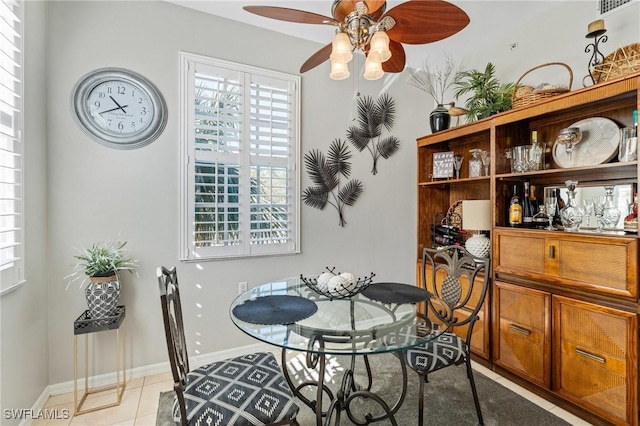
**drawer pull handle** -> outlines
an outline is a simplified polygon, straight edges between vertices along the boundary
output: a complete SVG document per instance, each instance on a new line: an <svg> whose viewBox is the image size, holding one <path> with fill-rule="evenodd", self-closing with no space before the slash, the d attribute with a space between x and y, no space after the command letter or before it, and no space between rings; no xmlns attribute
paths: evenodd
<svg viewBox="0 0 640 426"><path fill-rule="evenodd" d="M551 245L550 244L548 251L548 255L550 259L554 259L555 257L555 246Z"/></svg>
<svg viewBox="0 0 640 426"><path fill-rule="evenodd" d="M531 333L531 331L529 330L514 324L509 324L509 328L510 328L515 331L526 335L530 335Z"/></svg>
<svg viewBox="0 0 640 426"><path fill-rule="evenodd" d="M575 349L576 353L590 359L604 364L606 360L605 359L605 358L600 357L587 352L579 349Z"/></svg>

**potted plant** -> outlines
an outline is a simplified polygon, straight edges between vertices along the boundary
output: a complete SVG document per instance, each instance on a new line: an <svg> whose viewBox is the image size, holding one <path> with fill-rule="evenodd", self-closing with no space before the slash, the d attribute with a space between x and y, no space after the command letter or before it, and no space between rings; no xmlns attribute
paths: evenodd
<svg viewBox="0 0 640 426"><path fill-rule="evenodd" d="M454 95L457 98L463 95L471 94L471 97L467 99L465 106L468 111L467 118L467 122L471 122L501 112L511 109L512 93L514 89L514 83L501 83L495 76L495 66L489 62L484 71L473 69L461 72L456 83L457 88Z"/></svg>
<svg viewBox="0 0 640 426"><path fill-rule="evenodd" d="M410 69L407 82L430 95L437 104L437 108L430 113L430 125L432 133L447 129L449 128L450 120L450 116L448 111L444 104L444 99L445 93L454 85L458 83L461 73L461 66L456 67L456 63L450 55L445 54L445 63L443 68L432 67L427 58L420 69Z"/></svg>
<svg viewBox="0 0 640 426"><path fill-rule="evenodd" d="M87 248L82 247L74 257L78 261L74 266L73 272L66 278L70 278L67 289L72 282L82 278L80 285L81 289L86 283L85 293L91 318L101 318L113 315L117 308L120 292L120 285L118 277L118 272L123 270L134 271L137 266L137 261L132 259L125 248L126 242L110 241L112 242L98 242Z"/></svg>

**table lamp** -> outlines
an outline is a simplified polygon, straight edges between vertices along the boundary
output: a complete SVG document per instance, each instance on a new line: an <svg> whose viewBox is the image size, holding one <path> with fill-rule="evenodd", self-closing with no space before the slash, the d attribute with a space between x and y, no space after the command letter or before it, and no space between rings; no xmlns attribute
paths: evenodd
<svg viewBox="0 0 640 426"><path fill-rule="evenodd" d="M491 220L491 211L490 200L462 200L462 225L463 229L468 230L479 231L466 241L465 248L472 254L477 257L483 258L488 257L490 246L490 240L483 234L480 231L490 230Z"/></svg>

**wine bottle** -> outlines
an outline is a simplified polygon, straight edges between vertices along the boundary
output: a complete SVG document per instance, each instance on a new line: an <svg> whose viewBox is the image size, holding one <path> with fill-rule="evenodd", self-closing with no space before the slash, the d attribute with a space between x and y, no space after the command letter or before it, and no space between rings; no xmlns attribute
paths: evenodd
<svg viewBox="0 0 640 426"><path fill-rule="evenodd" d="M523 192L524 192L522 200L522 225L525 227L531 227L533 224L533 217L534 213L531 205L530 194L530 184L527 180L523 184Z"/></svg>
<svg viewBox="0 0 640 426"><path fill-rule="evenodd" d="M558 226L562 226L562 221L560 216L560 212L565 205L565 201L562 199L561 194L561 189L556 187L555 192L556 198L557 200L556 205L556 209L553 218L553 224Z"/></svg>
<svg viewBox="0 0 640 426"><path fill-rule="evenodd" d="M536 188L534 185L530 185L530 193L529 195L531 203L533 215L535 216L539 211L539 204L537 200L536 193Z"/></svg>
<svg viewBox="0 0 640 426"><path fill-rule="evenodd" d="M523 220L523 210L522 201L518 192L518 185L514 183L513 189L513 193L510 201L509 208L509 225L516 227L522 226Z"/></svg>

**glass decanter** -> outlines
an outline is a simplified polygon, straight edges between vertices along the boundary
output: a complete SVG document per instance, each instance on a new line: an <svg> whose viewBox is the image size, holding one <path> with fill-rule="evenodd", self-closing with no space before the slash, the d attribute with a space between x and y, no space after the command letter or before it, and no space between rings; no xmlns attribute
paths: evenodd
<svg viewBox="0 0 640 426"><path fill-rule="evenodd" d="M620 218L621 214L620 210L616 206L614 200L614 186L605 186L605 203L603 217L604 226L612 228L616 226Z"/></svg>
<svg viewBox="0 0 640 426"><path fill-rule="evenodd" d="M469 177L481 177L482 175L483 166L482 162L480 158L481 149L472 149L469 151L472 155L472 158L468 161L469 167Z"/></svg>
<svg viewBox="0 0 640 426"><path fill-rule="evenodd" d="M565 184L567 188L567 192L568 200L565 206L561 209L560 213L561 221L565 231L570 232L578 232L584 216L584 213L575 200L575 191L578 181L572 180L566 180Z"/></svg>

